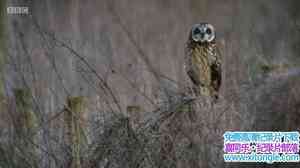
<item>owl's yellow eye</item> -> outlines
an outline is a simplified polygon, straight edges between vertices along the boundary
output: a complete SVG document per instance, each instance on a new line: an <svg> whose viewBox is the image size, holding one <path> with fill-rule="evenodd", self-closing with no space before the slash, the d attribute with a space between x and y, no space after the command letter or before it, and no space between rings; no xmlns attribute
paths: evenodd
<svg viewBox="0 0 300 168"><path fill-rule="evenodd" d="M201 32L199 28L198 28L196 28L193 33L194 35L202 33Z"/></svg>
<svg viewBox="0 0 300 168"><path fill-rule="evenodd" d="M206 32L209 36L212 32L213 31L209 28L208 29L207 27Z"/></svg>

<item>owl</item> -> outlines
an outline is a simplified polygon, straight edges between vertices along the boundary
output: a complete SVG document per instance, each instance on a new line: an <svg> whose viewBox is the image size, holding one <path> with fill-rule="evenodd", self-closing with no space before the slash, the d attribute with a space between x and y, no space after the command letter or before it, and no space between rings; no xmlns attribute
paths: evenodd
<svg viewBox="0 0 300 168"><path fill-rule="evenodd" d="M193 86L193 90L196 96L208 96L216 100L219 96L218 92L220 88L221 82L221 58L219 53L217 49L216 38L216 33L214 28L211 24L205 23L200 23L192 26L188 39L185 53L184 64L185 70L191 81Z"/></svg>

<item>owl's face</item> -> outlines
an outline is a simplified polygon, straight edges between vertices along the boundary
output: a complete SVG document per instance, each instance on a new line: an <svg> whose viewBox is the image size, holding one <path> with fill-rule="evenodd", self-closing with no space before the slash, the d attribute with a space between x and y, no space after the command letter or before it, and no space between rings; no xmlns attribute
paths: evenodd
<svg viewBox="0 0 300 168"><path fill-rule="evenodd" d="M205 23L201 23L193 25L191 32L191 37L194 42L204 43L208 43L213 41L215 38L215 32L214 28L211 24Z"/></svg>

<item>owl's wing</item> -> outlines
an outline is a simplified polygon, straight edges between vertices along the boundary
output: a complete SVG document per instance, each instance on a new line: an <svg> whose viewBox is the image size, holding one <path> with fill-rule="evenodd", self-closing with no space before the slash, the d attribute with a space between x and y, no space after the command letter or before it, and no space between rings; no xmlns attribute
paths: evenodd
<svg viewBox="0 0 300 168"><path fill-rule="evenodd" d="M188 43L187 46L185 48L185 53L184 64L184 68L187 74L194 85L199 86L200 84L199 73L198 75L193 67L192 57L193 51L190 47Z"/></svg>
<svg viewBox="0 0 300 168"><path fill-rule="evenodd" d="M194 85L199 86L200 84L199 75L197 74L196 73L194 70L190 69L191 70L187 70L187 73L191 80Z"/></svg>
<svg viewBox="0 0 300 168"><path fill-rule="evenodd" d="M221 53L217 45L216 48L216 58L215 62L211 65L212 80L212 84L215 91L218 92L221 85L222 80L222 76L221 59Z"/></svg>

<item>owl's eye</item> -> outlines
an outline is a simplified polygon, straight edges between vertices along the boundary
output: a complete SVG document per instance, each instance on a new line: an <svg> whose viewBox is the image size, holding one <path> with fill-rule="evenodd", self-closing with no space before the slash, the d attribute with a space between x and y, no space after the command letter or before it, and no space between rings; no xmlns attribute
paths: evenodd
<svg viewBox="0 0 300 168"><path fill-rule="evenodd" d="M196 34L200 34L201 32L199 28L196 28L193 33Z"/></svg>
<svg viewBox="0 0 300 168"><path fill-rule="evenodd" d="M209 36L212 32L212 30L208 28L207 30L206 28L206 32Z"/></svg>

